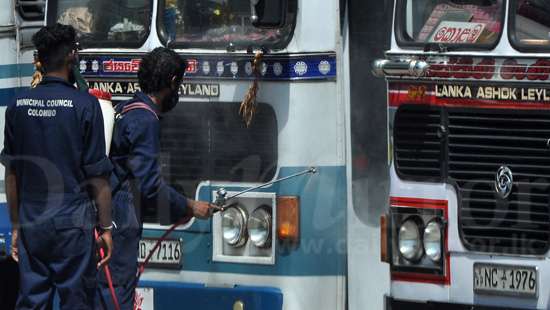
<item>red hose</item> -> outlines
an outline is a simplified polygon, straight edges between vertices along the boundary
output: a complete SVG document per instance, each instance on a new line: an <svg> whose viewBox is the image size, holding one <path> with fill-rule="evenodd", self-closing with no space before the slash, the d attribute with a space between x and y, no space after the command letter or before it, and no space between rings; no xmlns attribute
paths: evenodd
<svg viewBox="0 0 550 310"><path fill-rule="evenodd" d="M159 247L162 241L166 240L171 233L178 227L187 223L194 217L192 216L186 216L176 223L174 224L158 239L153 248L149 253L143 263L141 263L138 269L136 276L136 285L138 284L141 276L145 268L156 251ZM134 301L134 310L140 309Z"/></svg>
<svg viewBox="0 0 550 310"><path fill-rule="evenodd" d="M105 275L106 278L108 283L109 289L114 306L116 310L120 310L121 309L116 294L113 283L111 274L108 265L104 265L104 269ZM105 255L104 250L100 247L99 251L101 259L103 259ZM97 230L98 229L94 230L96 240L97 239L99 239L99 234Z"/></svg>
<svg viewBox="0 0 550 310"><path fill-rule="evenodd" d="M168 230L166 230L164 234L158 239L153 248L149 253L143 263L140 264L136 277L136 283L140 281L139 280L145 268L154 254L157 249L158 249L162 242L163 241L165 241L168 237L175 229L181 225L187 224L193 217L194 216L186 216L176 223L171 226Z"/></svg>
<svg viewBox="0 0 550 310"><path fill-rule="evenodd" d="M186 216L176 223L171 226L157 241L155 245L146 258L143 263L141 263L138 269L136 276L136 284L138 283L141 276L145 268L156 251L159 247L162 242L166 240L171 233L178 227L187 223L194 217L192 216ZM112 279L112 276L109 269L107 265L105 265L104 268L105 275L107 280L112 300L116 310L120 310L120 306L117 298ZM100 256L102 259L105 255L103 249L100 249ZM96 229L95 232L96 239L100 238ZM136 305L134 303L134 309L136 309Z"/></svg>

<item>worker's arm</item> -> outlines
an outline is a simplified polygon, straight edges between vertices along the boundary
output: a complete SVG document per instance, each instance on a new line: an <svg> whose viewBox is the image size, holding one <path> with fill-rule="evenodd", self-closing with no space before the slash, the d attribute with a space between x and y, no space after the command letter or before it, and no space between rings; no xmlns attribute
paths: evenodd
<svg viewBox="0 0 550 310"><path fill-rule="evenodd" d="M138 182L141 197L142 205L158 209L162 207L168 207L170 210L170 218L171 222L177 222L182 218L190 215L200 218L208 218L211 214L211 207L209 203L191 200L185 197L166 184L161 175L161 171L159 163L160 145L160 129L158 120L148 111L140 111L133 111L136 117L134 121L129 123L127 137L131 146L130 155L128 161L128 166L132 178Z"/></svg>
<svg viewBox="0 0 550 310"><path fill-rule="evenodd" d="M98 246L104 250L104 258L99 262L98 267L107 264L111 257L113 248L112 237L111 190L109 180L112 169L112 165L106 154L103 117L101 111L99 102L95 98L91 98L92 102L84 112L83 119L83 145L84 147L82 161L83 159L82 169L86 178L90 195L94 201L98 211L98 223L101 233L97 242Z"/></svg>
<svg viewBox="0 0 550 310"><path fill-rule="evenodd" d="M109 182L109 178L105 176L100 176L96 177L92 177L88 180L90 184L90 193L98 210L98 225L101 232L102 232L97 241L98 246L104 250L105 255L98 264L98 268L100 268L104 265L107 264L111 257L113 244L112 237L111 198L111 188Z"/></svg>

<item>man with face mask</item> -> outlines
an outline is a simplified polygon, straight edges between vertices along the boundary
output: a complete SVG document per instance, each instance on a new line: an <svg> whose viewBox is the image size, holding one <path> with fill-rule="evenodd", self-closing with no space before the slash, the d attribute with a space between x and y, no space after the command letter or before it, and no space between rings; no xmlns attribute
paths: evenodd
<svg viewBox="0 0 550 310"><path fill-rule="evenodd" d="M211 216L215 207L207 203L188 199L166 184L162 178L159 161L160 153L160 132L159 115L172 110L179 101L179 87L182 81L186 66L185 61L175 52L166 48L157 48L142 58L138 74L139 84L142 92L138 92L130 101L118 104L115 108L117 115L112 138L110 158L115 168L110 182L114 191L113 200L113 219L116 224L113 234L115 249L110 266L117 299L122 309L133 309L136 275L138 264L138 247L142 229L141 209L169 210L171 222L176 222L185 217L192 216L203 219ZM100 294L98 309L115 309L104 273L99 273Z"/></svg>
<svg viewBox="0 0 550 310"><path fill-rule="evenodd" d="M1 158L6 168L5 180L7 201L13 230L11 256L19 263L20 277L20 288L16 309L51 309L54 293L58 293L61 309L93 309L96 283L96 266L93 227L97 227L102 233L98 242L107 253L105 258L97 267L106 263L110 256L112 247L111 194L109 183L112 166L106 155L103 120L99 101L87 93L78 91L72 84L74 80L73 69L77 62L76 33L71 26L58 24L41 28L32 38L37 51L37 60L41 63L43 79L36 87L19 93L8 105L5 116L4 145ZM94 204L98 209L99 220L95 217Z"/></svg>

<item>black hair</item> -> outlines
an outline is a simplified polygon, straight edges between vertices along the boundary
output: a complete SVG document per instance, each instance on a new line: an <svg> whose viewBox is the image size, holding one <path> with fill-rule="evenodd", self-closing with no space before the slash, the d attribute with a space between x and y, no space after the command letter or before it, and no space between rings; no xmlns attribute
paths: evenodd
<svg viewBox="0 0 550 310"><path fill-rule="evenodd" d="M172 50L164 47L158 47L143 57L138 72L138 78L141 91L147 94L155 94L164 89L171 87L172 79L176 76L176 81L180 83L185 72L186 66L186 62L182 57Z"/></svg>
<svg viewBox="0 0 550 310"><path fill-rule="evenodd" d="M73 26L56 23L55 25L42 27L38 32L33 35L32 41L37 51L38 62L40 61L43 71L48 72L59 70L65 65L67 56L73 51L77 49L76 32Z"/></svg>

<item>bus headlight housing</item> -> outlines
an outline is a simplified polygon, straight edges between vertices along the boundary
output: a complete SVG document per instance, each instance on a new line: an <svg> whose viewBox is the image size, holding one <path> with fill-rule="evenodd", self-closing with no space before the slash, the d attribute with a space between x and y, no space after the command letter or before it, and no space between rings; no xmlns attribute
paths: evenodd
<svg viewBox="0 0 550 310"><path fill-rule="evenodd" d="M433 220L428 223L424 229L423 239L424 249L426 256L434 262L439 262L442 256L442 250L441 246L442 234L441 224L437 220Z"/></svg>
<svg viewBox="0 0 550 310"><path fill-rule="evenodd" d="M250 240L256 247L261 248L265 248L271 246L272 232L272 217L270 208L266 206L260 206L252 212L248 220L247 226Z"/></svg>
<svg viewBox="0 0 550 310"><path fill-rule="evenodd" d="M449 257L447 253L446 235L447 231L447 201L410 198L392 198L386 231L388 241L386 245L389 255L386 260L390 263L392 279L406 281L448 284L450 280L448 269L449 265Z"/></svg>
<svg viewBox="0 0 550 310"><path fill-rule="evenodd" d="M419 224L422 220L412 217L404 221L402 225L400 226L398 234L398 242L399 252L402 257L409 261L413 262L417 261L421 258L423 254L423 250L421 236L420 228Z"/></svg>
<svg viewBox="0 0 550 310"><path fill-rule="evenodd" d="M241 247L246 243L247 239L246 227L247 221L247 214L245 210L237 205L228 208L223 212L222 217L222 226L223 238L225 242L229 245L236 247Z"/></svg>

